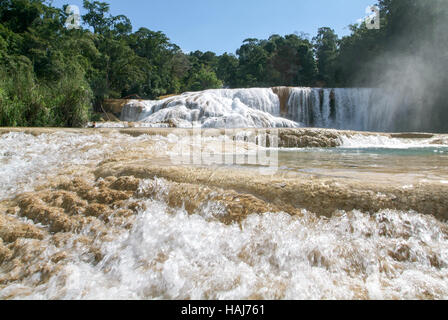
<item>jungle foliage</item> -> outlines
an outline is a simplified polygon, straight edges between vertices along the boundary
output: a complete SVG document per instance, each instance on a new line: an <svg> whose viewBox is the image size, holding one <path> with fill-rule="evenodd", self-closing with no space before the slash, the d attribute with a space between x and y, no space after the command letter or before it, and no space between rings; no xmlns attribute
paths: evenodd
<svg viewBox="0 0 448 320"><path fill-rule="evenodd" d="M428 81L438 87L446 86L447 82L444 70L448 66L447 23L447 6L445 0L379 0L382 18L380 31L367 29L365 23L350 26L352 34L340 39L331 28L321 28L313 39L304 34L274 35L265 40L247 38L235 53L217 54L199 51L185 53L162 32L141 28L134 32L130 20L124 16L111 16L109 3L84 0L85 13L82 17L82 28L69 30L65 25L67 19L66 8L56 8L45 0L1 0L0 5L0 126L83 126L95 111L100 111L101 102L107 98L122 98L133 94L150 99L181 92L226 87L315 86L339 87L379 85L384 79L378 70L401 70L401 61L384 57L406 54L429 62L427 66L437 71ZM446 90L441 94L434 103L443 103Z"/></svg>

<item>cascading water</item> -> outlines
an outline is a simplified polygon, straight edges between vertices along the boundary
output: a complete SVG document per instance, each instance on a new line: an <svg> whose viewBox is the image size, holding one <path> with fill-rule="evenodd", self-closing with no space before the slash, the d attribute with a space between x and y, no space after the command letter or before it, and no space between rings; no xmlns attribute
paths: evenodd
<svg viewBox="0 0 448 320"><path fill-rule="evenodd" d="M347 89L330 89L308 88L291 88L290 97L288 103L288 118L301 124L301 126L310 127L317 127L354 130L366 130L379 129L377 120L372 116L372 111L375 106L376 92L374 89L363 88Z"/></svg>
<svg viewBox="0 0 448 320"><path fill-rule="evenodd" d="M182 95L158 101L138 101L132 102L125 106L121 115L121 121L141 122L147 125L183 127L222 128L274 128L315 127L347 130L372 131L418 130L418 123L414 123L410 108L411 103L406 98L399 94L371 88L296 88L278 87L276 88L226 89L207 90L200 92L186 93Z"/></svg>
<svg viewBox="0 0 448 320"><path fill-rule="evenodd" d="M166 137L147 130L108 130L26 129L10 132L0 130L0 299L179 299L183 300L218 299L325 299L448 299L448 238L446 188L448 182L446 136L436 136L426 139L400 139L385 135L340 132L328 130L327 134L339 136L342 147L324 151L320 148L292 149L279 152L279 173L260 177L256 166L173 166L169 156L178 151L180 139L190 130L171 130ZM202 138L203 150L215 150L222 142L233 143L233 137L220 135ZM256 144L236 144L231 154L236 156L244 150L256 150ZM396 149L412 155L413 165L402 166L403 157ZM282 130L287 135L294 131L315 136L317 130ZM312 98L311 90L302 97L305 101ZM196 139L187 146L195 147Z"/></svg>
<svg viewBox="0 0 448 320"><path fill-rule="evenodd" d="M199 126L205 128L250 128L273 127L298 127L296 123L280 117L280 103L278 97L271 89L255 88L251 89L227 89L209 90L201 92L188 93L159 101L132 102L124 107L121 116L122 121L141 121L147 123L164 124L169 123L174 126L186 128Z"/></svg>

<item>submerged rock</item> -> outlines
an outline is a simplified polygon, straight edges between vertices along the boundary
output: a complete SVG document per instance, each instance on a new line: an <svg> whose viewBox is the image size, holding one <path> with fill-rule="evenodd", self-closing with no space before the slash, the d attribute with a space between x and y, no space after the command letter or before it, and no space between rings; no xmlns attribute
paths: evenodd
<svg viewBox="0 0 448 320"><path fill-rule="evenodd" d="M383 134L317 129L290 128L276 129L212 130L128 128L86 130L35 129L0 129L1 163L0 186L3 198L0 202L0 299L252 299L446 299L448 295L448 238L445 157L445 136L427 136L410 139ZM170 157L183 138L200 134L202 139L200 148L193 149L194 140L185 145L196 153L226 145L234 146L231 153L260 151L250 137L278 136L281 147L315 148L311 150L284 150L270 147L303 165L293 168L280 157L277 171L262 176L255 165L173 164ZM439 152L426 156L434 160L427 163L417 162L413 166L397 164L394 152L385 152L386 169L362 164L360 146L404 148L425 147ZM339 153L321 147L342 146ZM428 168L432 171L426 175L417 171ZM371 158L380 159L383 154L372 153Z"/></svg>

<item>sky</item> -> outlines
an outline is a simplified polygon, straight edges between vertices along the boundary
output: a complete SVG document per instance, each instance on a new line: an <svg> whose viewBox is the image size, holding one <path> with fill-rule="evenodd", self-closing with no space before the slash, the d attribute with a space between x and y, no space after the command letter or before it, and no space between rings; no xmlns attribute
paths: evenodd
<svg viewBox="0 0 448 320"><path fill-rule="evenodd" d="M245 39L250 38L266 39L273 34L283 35L304 32L311 38L315 36L319 27L332 27L340 37L350 33L348 25L356 23L361 18L367 16L366 7L376 4L377 0L219 0L101 0L110 4L111 12L114 16L122 14L130 18L135 32L142 26L154 31L161 31L185 52L199 50L204 51L212 51L218 54L226 52L235 53ZM60 7L64 4L78 5L83 15L82 0L52 0L53 6Z"/></svg>

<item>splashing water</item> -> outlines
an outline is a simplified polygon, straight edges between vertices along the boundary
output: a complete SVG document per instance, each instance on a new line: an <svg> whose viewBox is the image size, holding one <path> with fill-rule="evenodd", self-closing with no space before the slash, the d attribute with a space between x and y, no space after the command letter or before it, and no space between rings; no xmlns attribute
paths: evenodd
<svg viewBox="0 0 448 320"><path fill-rule="evenodd" d="M36 183L45 181L50 174L65 170L72 166L85 166L99 162L114 153L128 149L135 149L138 143L146 140L163 139L159 137L140 136L135 138L130 136L113 133L107 134L77 134L60 131L52 134L41 134L36 136L29 134L11 132L0 136L0 201L18 193L31 190ZM163 152L163 146L157 150Z"/></svg>
<svg viewBox="0 0 448 320"><path fill-rule="evenodd" d="M155 126L165 126L169 124L176 127L189 128L193 127L214 128L284 128L307 127L333 128L343 130L374 131L387 131L416 129L411 125L416 123L405 112L407 108L396 108L396 106L409 104L406 99L393 92L386 92L371 88L338 88L328 89L299 87L301 88L279 88L219 89L188 93L158 101L135 101L128 104L124 107L121 116L121 121L141 122Z"/></svg>
<svg viewBox="0 0 448 320"><path fill-rule="evenodd" d="M0 216L13 218L32 227L44 230L44 236L39 239L20 238L10 243L5 240L0 245L14 251L16 255L11 265L0 264L0 299L448 299L448 226L432 216L409 211L384 210L374 213L366 213L359 211L337 211L329 218L302 209L299 215L291 215L281 211L250 214L240 222L226 224L220 220L225 213L222 203L207 200L193 213L170 204L170 184L166 179L142 179L134 197L118 203L109 221L104 222L105 228L98 227L98 219L87 220L82 229L71 232L49 233L45 224L0 210ZM25 191L33 191L52 175L85 174L86 179L93 179L92 173L101 163L152 159L155 153L167 155L172 137L149 136L145 135L134 137L114 132L89 134L60 133L32 135L22 133L8 133L0 136L0 189L2 199L11 199ZM395 139L384 141L381 135L368 141L356 136L351 140L344 140L344 149L359 144L389 143L396 148ZM111 223L122 209L127 209L132 206L138 208L135 216L127 217L123 223ZM21 264L26 272L7 282L2 282L3 273L12 266L12 271ZM53 257L62 252L61 259ZM147 190L155 190L155 194L149 194ZM49 196L56 190L48 189ZM417 142L408 142L412 148ZM98 179L99 185L106 182ZM100 187L91 187L94 192ZM224 191L214 190L214 194Z"/></svg>
<svg viewBox="0 0 448 320"><path fill-rule="evenodd" d="M286 127L298 127L296 123L280 117L280 104L278 98L271 89L254 88L256 89L229 89L209 90L197 93L187 93L177 97L156 101L134 102L125 106L121 115L121 121L142 121L148 123L155 123L162 124L170 120L176 127L189 128L197 126L205 128L237 128Z"/></svg>
<svg viewBox="0 0 448 320"><path fill-rule="evenodd" d="M423 216L415 213L384 210L372 216L358 212L341 212L330 219L318 218L311 213L304 212L304 217L295 217L282 213L269 213L249 216L241 225L225 225L211 218L210 211L191 216L181 209L172 212L162 201L145 199L146 210L140 212L131 230L118 232L114 229L108 236L114 240L100 244L104 258L97 264L83 257L83 247L68 247L71 253L70 262L65 265L44 284L39 284L39 275L33 274L20 284L11 284L0 290L0 298L67 299L356 299L446 299L448 295L448 236L446 226L429 216ZM50 246L35 260L46 259L54 249Z"/></svg>

